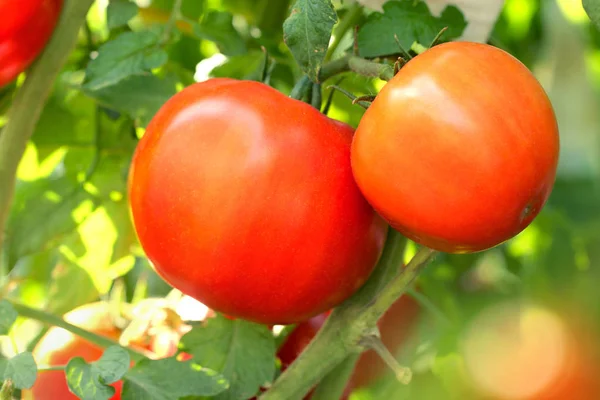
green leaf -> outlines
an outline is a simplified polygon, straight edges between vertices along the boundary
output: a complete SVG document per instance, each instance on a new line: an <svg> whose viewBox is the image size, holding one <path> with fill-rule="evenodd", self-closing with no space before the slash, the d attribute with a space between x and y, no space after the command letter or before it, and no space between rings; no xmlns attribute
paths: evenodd
<svg viewBox="0 0 600 400"><path fill-rule="evenodd" d="M6 359L0 360L0 371L2 371L2 380L10 379L16 388L21 389L28 389L32 387L37 377L37 367L31 352L23 352L10 359Z"/></svg>
<svg viewBox="0 0 600 400"><path fill-rule="evenodd" d="M110 86L99 90L87 93L91 96L110 107L122 112L129 114L132 118L140 120L141 125L146 126L157 111L166 101L176 93L175 80L171 78L161 79L153 75L147 75L143 76L134 76L124 80L115 85Z"/></svg>
<svg viewBox="0 0 600 400"><path fill-rule="evenodd" d="M360 56L370 58L401 53L398 43L395 38L395 34L403 49L408 51L415 42L428 47L443 28L448 27L447 31L442 36L442 40L449 40L460 37L467 24L460 10L454 6L447 6L439 18L432 16L426 3L419 0L401 0L397 1L390 1L383 5L383 13L376 12L371 14L366 22L359 31L357 40Z"/></svg>
<svg viewBox="0 0 600 400"><path fill-rule="evenodd" d="M600 29L600 0L583 0L582 2L585 10L588 15L593 23L595 24L598 29Z"/></svg>
<svg viewBox="0 0 600 400"><path fill-rule="evenodd" d="M260 51L251 51L244 55L231 57L223 64L214 68L210 73L210 77L227 77L236 79L259 80L261 76L263 61L264 63L264 53Z"/></svg>
<svg viewBox="0 0 600 400"><path fill-rule="evenodd" d="M55 178L51 177L28 182L18 182L14 203L9 218L5 248L9 257L9 264L13 265L20 258L56 245L63 235L70 233L92 213L98 205L98 199L68 177Z"/></svg>
<svg viewBox="0 0 600 400"><path fill-rule="evenodd" d="M129 354L123 349L117 346L113 346L106 349L99 360L88 364L80 357L73 358L68 363L65 371L67 379L67 383L71 391L80 398L86 400L107 400L113 396L115 392L114 388L106 385L111 384L121 379L125 373L129 369L130 361Z"/></svg>
<svg viewBox="0 0 600 400"><path fill-rule="evenodd" d="M337 21L337 15L330 0L297 0L293 7L290 15L283 24L284 37L284 41L290 50L303 71L316 83L318 80L318 75L326 54L331 36L333 27Z"/></svg>
<svg viewBox="0 0 600 400"><path fill-rule="evenodd" d="M100 47L97 57L89 63L86 72L86 82L83 87L89 91L99 90L115 84L131 76L144 74L154 68L162 67L168 60L168 54L160 47L161 35L161 30L147 30L138 32L126 32Z"/></svg>
<svg viewBox="0 0 600 400"><path fill-rule="evenodd" d="M218 373L206 368L195 365L190 361L182 362L173 357L159 360L145 360L141 361L125 375L122 396L123 400L143 399L152 400L176 400L188 396L214 396L226 390L228 386L227 380Z"/></svg>
<svg viewBox="0 0 600 400"><path fill-rule="evenodd" d="M127 24L129 20L136 16L138 12L138 8L136 4L127 0L123 1L122 0L116 1L113 0L109 3L106 11L107 15L107 27L111 30L115 28L123 26Z"/></svg>
<svg viewBox="0 0 600 400"><path fill-rule="evenodd" d="M111 384L121 379L129 369L130 361L130 357L126 350L118 346L111 346L106 349L100 359L92 364L92 366L106 384Z"/></svg>
<svg viewBox="0 0 600 400"><path fill-rule="evenodd" d="M62 259L52 270L51 278L49 283L48 304L48 311L56 314L61 315L71 310L76 307L92 302L98 298L100 294L96 288L92 279L87 271L74 263ZM77 282L76 286L72 282Z"/></svg>
<svg viewBox="0 0 600 400"><path fill-rule="evenodd" d="M266 326L255 324L241 320L231 320L218 316L207 321L206 325L196 327L184 336L181 341L186 351L193 355L194 361L203 366L219 371L230 383L230 389L216 397L220 400L233 400L250 398L257 393L260 387L273 380L275 373L275 343L272 333Z"/></svg>
<svg viewBox="0 0 600 400"><path fill-rule="evenodd" d="M9 331L19 315L13 307L11 303L6 300L0 300L0 335L8 335Z"/></svg>
<svg viewBox="0 0 600 400"><path fill-rule="evenodd" d="M211 11L206 13L201 23L197 24L193 24L193 34L199 38L214 42L222 53L226 55L240 55L246 53L246 46L244 40L233 26L233 17L230 13L221 11Z"/></svg>

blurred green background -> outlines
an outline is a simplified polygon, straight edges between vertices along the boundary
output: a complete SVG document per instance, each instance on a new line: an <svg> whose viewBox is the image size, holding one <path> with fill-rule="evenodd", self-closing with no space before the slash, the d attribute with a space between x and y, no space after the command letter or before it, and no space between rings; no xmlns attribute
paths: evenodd
<svg viewBox="0 0 600 400"><path fill-rule="evenodd" d="M171 94L194 81L220 76L257 80L264 67L263 45L271 58L269 68L271 84L287 94L301 74L281 39L281 27L288 11L289 0L185 0L182 8L186 20L178 24L179 36L168 46L169 62L151 76L130 79L99 92L87 93L79 89L88 54L96 52L103 42L128 29L138 29L168 20L173 0L139 0L140 11L128 26L108 27L106 13L107 1L97 1L88 18L88 30L81 33L78 48L61 74L19 169L17 192L8 228L8 238L1 262L4 294L20 299L24 303L60 314L95 299L124 294L129 299L164 295L171 289L155 275L137 242L129 218L126 195L126 179L132 150L152 114ZM388 375L373 387L354 394L352 399L477 399L463 347L472 318L495 303L519 300L561 316L567 326L586 326L570 335L596 334L600 321L600 122L600 33L590 22L578 0L507 0L490 42L518 57L533 71L548 92L557 113L561 137L559 176L549 202L535 222L515 239L493 250L473 255L440 256L418 283L424 297L423 317L416 337L400 350L400 361L414 368L415 380L409 387L398 384ZM329 116L357 125L363 110L336 93ZM348 74L338 85L357 95L376 93L384 82ZM21 350L31 346L42 327L32 321L20 321L11 334ZM6 111L18 82L0 90L0 128L6 121ZM351 33L342 39L341 52L353 44ZM342 16L351 4L337 1ZM5 355L13 352L11 344L2 342ZM488 347L503 346L499 341L490 339ZM407 260L415 250L414 246L407 247ZM585 350L594 356L596 345Z"/></svg>

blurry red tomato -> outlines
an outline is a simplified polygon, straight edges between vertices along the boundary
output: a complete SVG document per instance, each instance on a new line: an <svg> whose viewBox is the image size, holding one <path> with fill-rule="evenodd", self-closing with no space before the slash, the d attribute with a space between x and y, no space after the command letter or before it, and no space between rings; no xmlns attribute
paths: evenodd
<svg viewBox="0 0 600 400"><path fill-rule="evenodd" d="M63 0L0 0L0 12L2 16L2 22L0 26L0 87L12 81L32 63L41 52L51 36L60 15Z"/></svg>

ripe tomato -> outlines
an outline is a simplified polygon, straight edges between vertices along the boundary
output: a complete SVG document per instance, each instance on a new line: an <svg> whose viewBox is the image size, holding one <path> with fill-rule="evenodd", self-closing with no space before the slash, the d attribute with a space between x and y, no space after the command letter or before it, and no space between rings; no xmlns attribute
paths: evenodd
<svg viewBox="0 0 600 400"><path fill-rule="evenodd" d="M57 366L66 365L71 358L81 357L88 362L97 361L102 355L104 350L100 347L81 338L61 328L53 327L44 336L32 352L38 366ZM107 303L98 302L84 305L64 315L64 320L94 333L116 340L120 338L123 332L114 325ZM143 332L133 338L129 346L143 350L148 350L156 358L163 358L173 356L177 351L177 345L185 329L170 329L159 321L150 322L150 330L148 334ZM32 389L23 391L25 399L43 400L68 399L79 399L69 391L65 376L64 371L46 371L38 374L37 379ZM121 400L122 380L112 385L117 390L111 400ZM182 354L180 359L184 360L189 359L190 355ZM148 303L154 299L147 299Z"/></svg>
<svg viewBox="0 0 600 400"><path fill-rule="evenodd" d="M355 178L365 197L393 227L414 241L437 250L453 253L480 251L502 243L527 227L545 204L554 183L558 161L559 141L557 124L551 104L543 89L526 67L506 52L488 45L464 42L453 42L436 46L411 60L382 90L364 115L355 134L352 149L352 166Z"/></svg>
<svg viewBox="0 0 600 400"><path fill-rule="evenodd" d="M306 104L289 98L262 83L227 79L214 79L186 88L169 100L153 118L135 153L130 174L129 192L133 219L141 244L160 275L174 287L221 313L265 324L286 324L302 321L330 309L347 298L361 286L370 274L379 256L386 236L387 226L363 198L353 179L350 163L351 128L328 118Z"/></svg>
<svg viewBox="0 0 600 400"><path fill-rule="evenodd" d="M0 11L4 21L0 26L0 87L12 81L31 64L43 49L50 37L59 18L63 0L0 0Z"/></svg>
<svg viewBox="0 0 600 400"><path fill-rule="evenodd" d="M378 322L382 342L394 355L408 339L412 333L420 313L419 305L414 299L408 296L403 296L392 305ZM281 361L283 370L290 366L315 336L326 320L328 313L324 313L299 324L289 335L279 349L277 355ZM365 351L360 357L343 395L342 399L347 399L353 390L369 385L382 375L387 368L378 355L373 351ZM310 392L306 399L310 398Z"/></svg>

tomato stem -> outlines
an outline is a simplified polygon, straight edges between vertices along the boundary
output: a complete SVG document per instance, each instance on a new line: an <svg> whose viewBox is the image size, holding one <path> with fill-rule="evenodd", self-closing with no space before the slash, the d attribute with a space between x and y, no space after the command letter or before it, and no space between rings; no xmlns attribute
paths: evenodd
<svg viewBox="0 0 600 400"><path fill-rule="evenodd" d="M351 6L340 20L333 32L333 41L328 50L325 60L328 61L330 60L338 48L341 42L347 31L355 26L360 20L363 15L363 9L361 5L357 3Z"/></svg>
<svg viewBox="0 0 600 400"><path fill-rule="evenodd" d="M66 369L66 365L60 365L56 366L38 366L37 371L39 373L54 371L63 371Z"/></svg>
<svg viewBox="0 0 600 400"><path fill-rule="evenodd" d="M377 267L365 285L348 300L334 310L316 336L296 360L282 374L268 391L261 396L259 400L280 400L294 398L302 398L321 379L332 371L350 355L358 353L364 349L361 341L372 334L377 322L387 309L400 298L437 252L423 247L400 273L400 267L403 261L405 240L397 231L390 230L383 253Z"/></svg>
<svg viewBox="0 0 600 400"><path fill-rule="evenodd" d="M350 355L341 363L322 379L311 396L311 400L325 400L342 398L344 391L358 361L360 354L356 353Z"/></svg>
<svg viewBox="0 0 600 400"><path fill-rule="evenodd" d="M313 84L308 76L304 75L296 84L290 93L290 97L294 99L302 101L303 98L306 98L307 93L312 89L312 84Z"/></svg>
<svg viewBox="0 0 600 400"><path fill-rule="evenodd" d="M398 381L404 384L408 384L412 379L412 372L410 368L400 365L395 358L383 343L379 336L371 335L363 337L361 343L365 346L375 351L384 362L394 373Z"/></svg>
<svg viewBox="0 0 600 400"><path fill-rule="evenodd" d="M138 361L146 358L150 358L150 354L145 354L131 348L120 346L119 343L111 339L88 331L65 321L59 317L44 311L32 308L22 304L9 300L14 308L21 316L41 322L45 324L58 327L66 330L82 338L103 348L106 348L112 346L119 346L125 349L130 355L133 360Z"/></svg>
<svg viewBox="0 0 600 400"><path fill-rule="evenodd" d="M40 56L27 74L27 78L15 97L8 116L8 122L0 135L0 201L0 253L4 239L4 227L6 223L14 195L16 172L29 140L39 119L44 105L51 91L55 79L77 42L79 29L85 21L86 15L94 0L66 0L61 15L59 22L49 42Z"/></svg>
<svg viewBox="0 0 600 400"><path fill-rule="evenodd" d="M408 290L410 286L437 253L437 251L422 246L417 253L400 273L399 273L390 281L386 284L365 312L367 322L374 325L390 306Z"/></svg>
<svg viewBox="0 0 600 400"><path fill-rule="evenodd" d="M0 400L12 400L13 387L13 383L11 379L5 379L0 390Z"/></svg>

